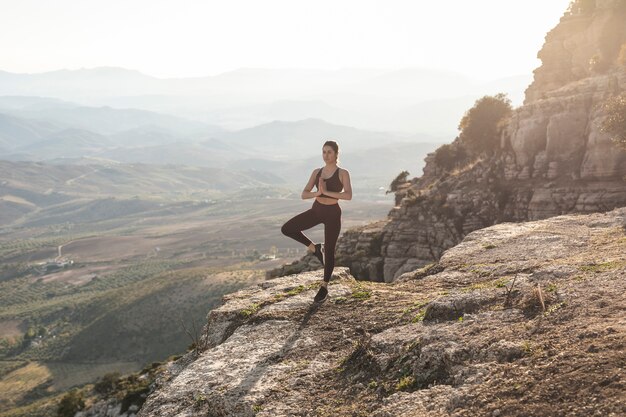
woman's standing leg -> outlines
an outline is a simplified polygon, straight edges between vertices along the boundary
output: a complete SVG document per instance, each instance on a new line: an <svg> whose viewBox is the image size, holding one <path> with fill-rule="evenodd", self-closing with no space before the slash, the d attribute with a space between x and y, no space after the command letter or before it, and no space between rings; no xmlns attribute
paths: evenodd
<svg viewBox="0 0 626 417"><path fill-rule="evenodd" d="M341 209L338 204L328 206L328 207L325 211L324 222L325 226L324 265L324 282L329 283L335 264L335 249L341 228Z"/></svg>

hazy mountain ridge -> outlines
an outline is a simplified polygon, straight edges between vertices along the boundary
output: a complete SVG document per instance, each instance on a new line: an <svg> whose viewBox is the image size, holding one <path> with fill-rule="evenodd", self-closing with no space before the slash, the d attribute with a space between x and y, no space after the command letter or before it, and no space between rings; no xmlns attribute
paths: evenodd
<svg viewBox="0 0 626 417"><path fill-rule="evenodd" d="M521 100L527 81L526 76L508 77L492 82L476 82L454 72L415 68L409 68L395 71L387 70L349 69L333 71L303 70L242 69L214 76L179 79L158 79L122 69L88 69L37 74L20 74L0 73L0 95L39 95L56 97L79 102L86 105L141 108L196 120L230 129L241 129L276 120L292 120L310 117L321 118L333 123L354 126L359 128L409 133L436 134L454 134L454 129L442 132L441 126L435 130L424 129L412 122L410 117L393 117L397 113L402 114L407 108L434 99L455 99L468 95L476 99L482 94L491 93L494 82L498 85L498 92L509 92L514 101ZM363 107L362 96L369 96L370 108ZM434 113L435 118L443 118L445 113ZM463 114L453 114L452 119L457 119ZM295 106L285 106L289 101Z"/></svg>

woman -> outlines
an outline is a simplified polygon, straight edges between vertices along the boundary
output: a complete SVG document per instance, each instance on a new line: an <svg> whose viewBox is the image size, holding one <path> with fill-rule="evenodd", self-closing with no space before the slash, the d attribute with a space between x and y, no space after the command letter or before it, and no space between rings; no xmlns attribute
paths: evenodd
<svg viewBox="0 0 626 417"><path fill-rule="evenodd" d="M283 225L281 230L283 234L294 239L307 246L309 251L317 257L324 267L324 275L323 282L313 301L321 302L326 299L328 292L327 286L334 268L335 248L341 227L341 210L338 203L338 199L351 200L352 194L349 172L337 166L339 150L338 145L335 141L328 141L323 144L322 153L325 164L323 168L315 169L312 173L309 180L302 193L302 199L315 198L312 208L292 218ZM324 249L320 243L315 244L301 232L311 228L321 223L324 223ZM311 191L314 186L318 186L316 192Z"/></svg>

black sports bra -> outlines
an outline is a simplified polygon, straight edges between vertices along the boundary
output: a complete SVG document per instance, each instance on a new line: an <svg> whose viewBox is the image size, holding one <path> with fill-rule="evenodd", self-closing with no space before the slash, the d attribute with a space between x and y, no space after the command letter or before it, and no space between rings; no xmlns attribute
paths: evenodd
<svg viewBox="0 0 626 417"><path fill-rule="evenodd" d="M329 179L324 179L327 191L336 192L341 192L343 189L343 185L340 180L338 175L340 169L338 166L333 175ZM317 174L315 182L315 186L319 188L318 186L320 177L322 172L322 168L321 167ZM324 197L336 199L338 198L328 196L322 193L321 197Z"/></svg>

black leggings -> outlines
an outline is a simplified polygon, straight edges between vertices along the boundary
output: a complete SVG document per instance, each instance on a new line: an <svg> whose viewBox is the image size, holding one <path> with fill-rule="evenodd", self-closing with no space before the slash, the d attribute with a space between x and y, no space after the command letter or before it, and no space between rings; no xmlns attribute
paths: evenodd
<svg viewBox="0 0 626 417"><path fill-rule="evenodd" d="M321 223L325 225L324 232L325 239L324 244L324 281L329 282L334 268L335 260L335 251L336 243L340 233L341 225L341 209L338 204L326 205L322 204L315 200L311 209L297 215L285 223L281 229L282 233L307 246L313 243L302 231L309 229Z"/></svg>

